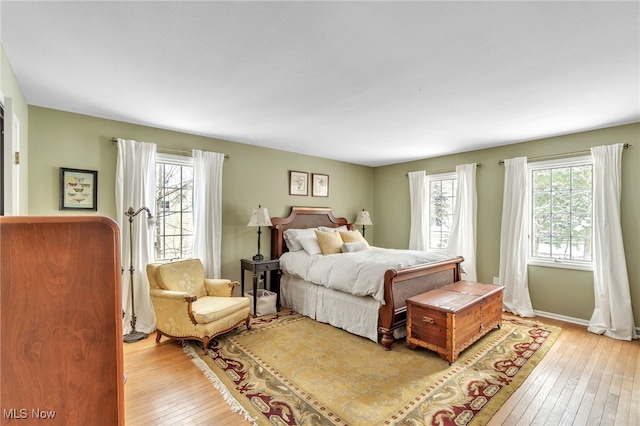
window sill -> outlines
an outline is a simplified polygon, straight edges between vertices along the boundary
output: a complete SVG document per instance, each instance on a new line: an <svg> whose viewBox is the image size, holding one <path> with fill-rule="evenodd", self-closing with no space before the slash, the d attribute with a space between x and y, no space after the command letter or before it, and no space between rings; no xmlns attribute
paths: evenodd
<svg viewBox="0 0 640 426"><path fill-rule="evenodd" d="M555 268L588 271L593 271L593 265L589 264L579 263L567 261L545 261L529 259L527 263L530 266L535 266Z"/></svg>

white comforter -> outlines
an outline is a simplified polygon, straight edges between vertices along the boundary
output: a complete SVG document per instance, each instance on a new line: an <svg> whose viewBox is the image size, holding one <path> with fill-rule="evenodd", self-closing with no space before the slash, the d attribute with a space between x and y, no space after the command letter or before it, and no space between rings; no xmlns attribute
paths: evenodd
<svg viewBox="0 0 640 426"><path fill-rule="evenodd" d="M373 250L328 255L324 256L320 254L309 255L304 250L284 253L280 258L280 267L283 272L297 276L305 280L333 289L359 296L370 296L384 304L384 272L389 269L398 269L450 259L451 256L441 253L433 253L421 251L373 248Z"/></svg>

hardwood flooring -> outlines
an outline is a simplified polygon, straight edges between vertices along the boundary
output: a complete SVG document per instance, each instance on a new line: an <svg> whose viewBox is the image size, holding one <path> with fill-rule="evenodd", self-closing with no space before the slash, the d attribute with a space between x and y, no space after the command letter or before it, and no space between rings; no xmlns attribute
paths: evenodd
<svg viewBox="0 0 640 426"><path fill-rule="evenodd" d="M587 332L586 327L538 317L539 321L561 327L562 331L554 345L526 380L491 419L488 425L600 425L631 426L640 425L640 340L625 342Z"/></svg>
<svg viewBox="0 0 640 426"><path fill-rule="evenodd" d="M138 425L142 426L159 425L213 425L228 426L250 425L240 414L231 412L230 407L220 394L202 372L187 356L178 342L163 337L160 343L155 343L155 332L146 339L133 343L124 343L124 363L127 380L125 386L125 424L129 426Z"/></svg>
<svg viewBox="0 0 640 426"><path fill-rule="evenodd" d="M594 425L629 426L640 425L640 340L625 342L589 333L584 326L538 317L541 322L562 327L562 331L554 345L526 380L491 419L488 425L563 425L590 426ZM135 343L124 343L124 361L127 380L125 387L125 418L127 426L140 425L250 425L240 414L232 412L220 393L184 353L178 342L164 338L157 345L153 334L146 339Z"/></svg>

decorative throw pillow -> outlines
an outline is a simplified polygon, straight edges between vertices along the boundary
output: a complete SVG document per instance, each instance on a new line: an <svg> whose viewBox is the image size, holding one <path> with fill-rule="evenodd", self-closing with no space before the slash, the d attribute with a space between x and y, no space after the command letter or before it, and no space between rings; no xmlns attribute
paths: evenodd
<svg viewBox="0 0 640 426"><path fill-rule="evenodd" d="M306 252L310 255L319 254L323 253L319 245L317 238L313 237L309 237L307 238L299 238L298 241Z"/></svg>
<svg viewBox="0 0 640 426"><path fill-rule="evenodd" d="M349 253L361 251L365 251L369 250L369 249L366 243L362 242L347 242L342 245L341 250L344 253Z"/></svg>
<svg viewBox="0 0 640 426"><path fill-rule="evenodd" d="M344 243L357 242L365 243L368 251L369 250L371 249L367 241L366 240L358 230L353 230L351 231L343 232L339 232L340 235Z"/></svg>
<svg viewBox="0 0 640 426"><path fill-rule="evenodd" d="M328 232L316 231L315 233L320 247L323 255L341 253L341 249L343 242L341 237L338 232Z"/></svg>

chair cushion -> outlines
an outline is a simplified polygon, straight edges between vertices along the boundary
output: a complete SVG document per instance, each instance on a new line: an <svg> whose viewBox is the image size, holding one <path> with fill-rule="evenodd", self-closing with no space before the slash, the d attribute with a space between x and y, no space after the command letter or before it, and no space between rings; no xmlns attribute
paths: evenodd
<svg viewBox="0 0 640 426"><path fill-rule="evenodd" d="M239 310L246 307L247 309L249 306L249 299L245 297L223 297L207 296L199 298L194 302L192 304L192 313L197 323L202 324L210 323L226 317Z"/></svg>
<svg viewBox="0 0 640 426"><path fill-rule="evenodd" d="M169 290L186 292L199 298L207 295L204 285L204 272L202 264L199 259L189 259L187 260L177 261L164 264L157 267L157 272L158 284L164 289Z"/></svg>

